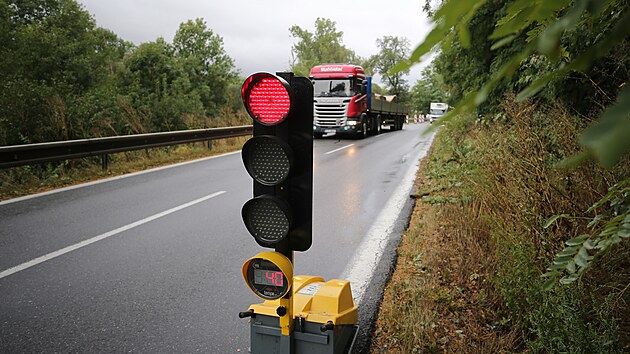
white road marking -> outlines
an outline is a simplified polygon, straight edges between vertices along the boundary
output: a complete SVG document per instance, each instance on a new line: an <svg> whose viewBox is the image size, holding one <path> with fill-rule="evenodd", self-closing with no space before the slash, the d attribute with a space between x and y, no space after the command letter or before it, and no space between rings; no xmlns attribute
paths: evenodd
<svg viewBox="0 0 630 354"><path fill-rule="evenodd" d="M356 145L354 144L351 144L347 145L343 147L324 153L326 154L331 154L342 150L350 147Z"/></svg>
<svg viewBox="0 0 630 354"><path fill-rule="evenodd" d="M351 282L353 296L356 303L360 304L377 266L379 263L393 227L400 214L401 211L409 197L409 192L415 180L420 161L427 153L432 143L435 134L432 132L430 138L425 142L421 146L415 159L403 177L399 186L394 192L371 226L351 260L346 267L340 278Z"/></svg>
<svg viewBox="0 0 630 354"><path fill-rule="evenodd" d="M220 191L192 201L153 215L143 219L126 225L116 229L91 238L45 255L19 265L0 272L0 279L29 268L44 262L89 245L99 241L110 237L160 218L186 208L226 193L226 191Z"/></svg>
<svg viewBox="0 0 630 354"><path fill-rule="evenodd" d="M103 179L65 187L41 193L0 201L0 206L13 203L44 196L89 186L108 182L144 174L191 164L240 153L240 150L232 152L198 159L154 168L146 170L126 174Z"/></svg>

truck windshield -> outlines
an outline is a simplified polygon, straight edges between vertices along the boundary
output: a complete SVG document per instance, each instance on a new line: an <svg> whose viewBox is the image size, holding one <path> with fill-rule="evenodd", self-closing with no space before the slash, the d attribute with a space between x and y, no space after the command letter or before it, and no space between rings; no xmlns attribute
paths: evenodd
<svg viewBox="0 0 630 354"><path fill-rule="evenodd" d="M436 109L431 109L430 112L430 114L435 115L442 115L446 112L444 110Z"/></svg>
<svg viewBox="0 0 630 354"><path fill-rule="evenodd" d="M350 97L354 95L353 92L352 81L348 79L313 79L314 91L314 97Z"/></svg>

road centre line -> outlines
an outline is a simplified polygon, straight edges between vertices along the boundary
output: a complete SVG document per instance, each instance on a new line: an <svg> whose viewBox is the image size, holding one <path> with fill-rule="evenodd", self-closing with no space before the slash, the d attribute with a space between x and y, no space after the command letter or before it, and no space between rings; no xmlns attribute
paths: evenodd
<svg viewBox="0 0 630 354"><path fill-rule="evenodd" d="M324 153L326 154L331 154L347 148L354 146L356 144L350 144L348 145L347 145L343 147Z"/></svg>
<svg viewBox="0 0 630 354"><path fill-rule="evenodd" d="M226 191L220 191L164 211L118 228L75 244L34 259L19 265L0 272L0 279L29 268L44 262L55 258L110 237L168 215L197 204L226 193Z"/></svg>

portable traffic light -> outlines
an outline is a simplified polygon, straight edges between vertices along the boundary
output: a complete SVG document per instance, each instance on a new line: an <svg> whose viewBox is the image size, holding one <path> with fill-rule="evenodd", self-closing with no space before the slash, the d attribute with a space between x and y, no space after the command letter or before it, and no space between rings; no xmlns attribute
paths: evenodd
<svg viewBox="0 0 630 354"><path fill-rule="evenodd" d="M265 302L251 305L247 311L238 313L241 318L251 317L251 350L252 354L275 353L334 353L350 352L358 331L358 309L352 297L349 281L339 280L324 281L320 276L293 276L293 251L305 251L311 247L312 221L313 142L312 132L313 114L313 87L311 81L302 77L294 77L292 73L258 73L247 78L242 88L242 96L246 109L253 119L253 137L244 144L242 151L243 162L247 171L253 179L253 198L245 203L242 209L242 216L247 229L260 246L274 248L276 252L262 252L247 260L242 266L242 275L249 289Z"/></svg>
<svg viewBox="0 0 630 354"><path fill-rule="evenodd" d="M247 111L253 118L253 137L244 144L242 151L242 158L247 171L253 179L253 190L254 198L245 203L242 209L242 216L246 227L258 244L264 247L274 248L285 253L292 250L305 251L310 248L312 241L312 220L313 142L312 133L313 111L313 88L310 80L302 77L294 77L292 73L256 73L247 78L242 87L242 98Z"/></svg>

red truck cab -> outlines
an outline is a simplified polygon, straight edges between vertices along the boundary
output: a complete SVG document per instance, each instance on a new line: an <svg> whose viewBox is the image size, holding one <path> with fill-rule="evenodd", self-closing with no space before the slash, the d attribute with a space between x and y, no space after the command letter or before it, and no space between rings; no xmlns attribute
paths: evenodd
<svg viewBox="0 0 630 354"><path fill-rule="evenodd" d="M327 64L313 67L309 75L314 87L314 137L320 137L325 134L339 133L358 134L366 134L368 129L365 121L361 122L361 115L368 110L366 84L366 76L364 70L361 66L349 64Z"/></svg>

